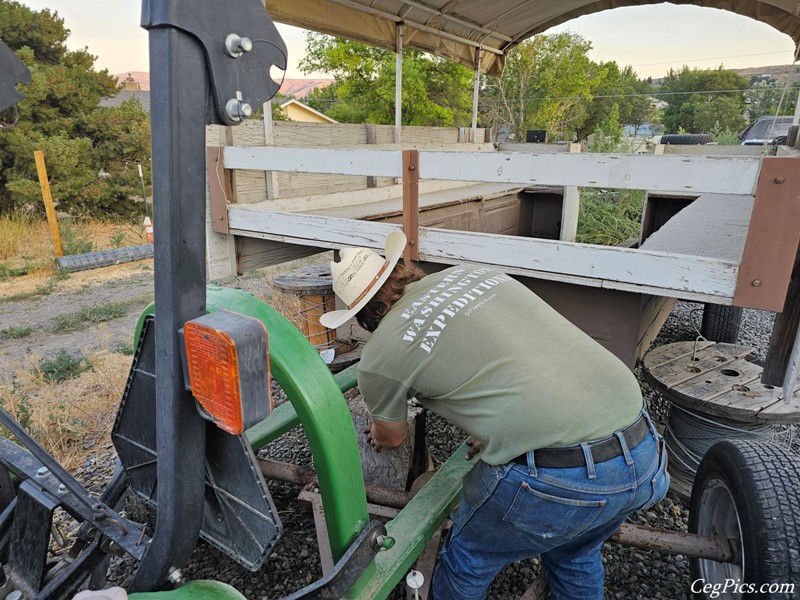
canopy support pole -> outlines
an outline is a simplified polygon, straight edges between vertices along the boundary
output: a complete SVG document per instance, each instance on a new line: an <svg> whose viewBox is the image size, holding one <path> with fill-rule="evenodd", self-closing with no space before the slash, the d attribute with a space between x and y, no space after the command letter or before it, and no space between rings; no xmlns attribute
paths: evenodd
<svg viewBox="0 0 800 600"><path fill-rule="evenodd" d="M473 96L472 114L471 133L471 142L475 144L477 133L477 119L478 103L480 79L480 70L482 54L482 49L478 48L476 51L475 70Z"/></svg>
<svg viewBox="0 0 800 600"><path fill-rule="evenodd" d="M402 58L403 44L404 26L401 24L396 24L396 73L395 96L395 143L401 143L402 104Z"/></svg>

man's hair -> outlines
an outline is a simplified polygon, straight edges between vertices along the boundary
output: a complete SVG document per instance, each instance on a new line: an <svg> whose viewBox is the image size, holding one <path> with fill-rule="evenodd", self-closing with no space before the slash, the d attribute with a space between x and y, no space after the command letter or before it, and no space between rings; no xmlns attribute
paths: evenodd
<svg viewBox="0 0 800 600"><path fill-rule="evenodd" d="M426 274L417 267L397 263L389 277L369 302L357 313L356 318L360 326L371 332L377 329L380 322L389 311L397 300L402 297L408 284L422 279Z"/></svg>

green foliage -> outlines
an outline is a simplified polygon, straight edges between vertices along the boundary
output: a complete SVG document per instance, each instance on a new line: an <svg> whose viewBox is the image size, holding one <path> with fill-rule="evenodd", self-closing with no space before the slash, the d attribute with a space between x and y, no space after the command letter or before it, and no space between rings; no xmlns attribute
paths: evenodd
<svg viewBox="0 0 800 600"><path fill-rule="evenodd" d="M363 44L309 31L307 35L307 55L299 65L304 72L325 71L334 75L335 83L323 89L314 90L306 100L309 105L339 122L388 124L395 123L395 54ZM470 70L453 62L411 49L404 49L403 57L402 125L467 126L471 117L471 84L473 76Z"/></svg>
<svg viewBox="0 0 800 600"><path fill-rule="evenodd" d="M715 142L720 145L738 145L740 142L737 132L727 128L723 129L717 122L710 132L713 136Z"/></svg>
<svg viewBox="0 0 800 600"><path fill-rule="evenodd" d="M72 255L86 253L91 251L93 247L92 242L78 231L76 231L75 222L71 219L67 218L62 220L59 226L59 230L61 238L63 251L65 255Z"/></svg>
<svg viewBox="0 0 800 600"><path fill-rule="evenodd" d="M633 237L638 237L644 198L644 192L640 190L619 190L615 191L590 188L582 188L576 241L584 243L603 245L617 245L626 240Z"/></svg>
<svg viewBox="0 0 800 600"><path fill-rule="evenodd" d="M57 333L65 333L83 330L92 323L99 323L109 321L126 315L129 307L130 303L126 302L113 302L91 307L84 307L78 311L61 315L55 320L53 331Z"/></svg>
<svg viewBox="0 0 800 600"><path fill-rule="evenodd" d="M89 370L92 366L90 361L82 356L78 357L73 357L65 350L61 348L55 358L48 360L42 360L39 364L39 370L46 381L53 383L59 383L77 377L85 371Z"/></svg>
<svg viewBox="0 0 800 600"><path fill-rule="evenodd" d="M122 229L116 229L110 239L110 243L113 248L121 248L125 244L126 240L126 232Z"/></svg>
<svg viewBox="0 0 800 600"><path fill-rule="evenodd" d="M785 83L769 77L763 76L755 78L751 78L749 88L744 92L751 120L762 116L781 115L793 115L800 88L800 82L796 81L791 85L787 87Z"/></svg>
<svg viewBox="0 0 800 600"><path fill-rule="evenodd" d="M27 97L18 104L20 120L0 138L0 213L6 213L23 206L35 207L41 213L43 208L33 156L34 149L44 151L52 193L59 210L75 214L131 214L137 205L130 197L139 193L136 163L141 163L149 172L149 118L135 99L115 108L98 107L101 98L114 95L119 89L115 81L105 70L99 72L94 69L94 57L85 50L69 51L65 44L69 33L62 20L48 10L34 11L13 0L0 0L0 36L31 70L32 83L19 89Z"/></svg>
<svg viewBox="0 0 800 600"><path fill-rule="evenodd" d="M709 70L690 69L685 65L680 71L671 68L657 95L669 103L663 114L663 123L667 133L676 133L682 128L691 133L709 133L716 124L723 129L740 130L744 127L745 121L742 115L745 100L744 91L747 87L747 80L734 72L720 68Z"/></svg>
<svg viewBox="0 0 800 600"><path fill-rule="evenodd" d="M508 55L504 72L500 78L487 77L481 93L481 121L490 127L506 123L510 124L516 140L524 141L526 129L547 129L550 141L582 139L597 128L616 104L620 123L633 125L637 128L649 121L652 112L648 97L650 85L637 77L631 67L620 68L615 62L596 63L589 58L591 43L573 31L549 35L538 35L517 45Z"/></svg>
<svg viewBox="0 0 800 600"><path fill-rule="evenodd" d="M33 328L29 326L13 326L0 330L0 341L4 341L14 339L19 339L30 336L33 332Z"/></svg>

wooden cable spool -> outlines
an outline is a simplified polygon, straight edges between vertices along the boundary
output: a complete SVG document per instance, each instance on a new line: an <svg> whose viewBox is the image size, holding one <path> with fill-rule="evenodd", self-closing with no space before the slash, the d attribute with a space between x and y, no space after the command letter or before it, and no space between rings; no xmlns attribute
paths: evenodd
<svg viewBox="0 0 800 600"><path fill-rule="evenodd" d="M341 345L336 339L336 331L327 328L320 324L320 317L328 311L334 310L335 300L332 288L332 276L329 266L310 266L294 270L274 278L274 286L280 291L297 296L300 301L301 330L312 345L319 350L335 349Z"/></svg>

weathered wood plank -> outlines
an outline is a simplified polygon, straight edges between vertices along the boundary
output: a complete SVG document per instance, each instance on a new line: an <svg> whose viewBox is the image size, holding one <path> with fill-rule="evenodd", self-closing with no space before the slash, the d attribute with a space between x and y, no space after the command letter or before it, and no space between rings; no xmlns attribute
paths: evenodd
<svg viewBox="0 0 800 600"><path fill-rule="evenodd" d="M224 157L224 167L231 169L254 169L283 171L295 173L318 173L325 174L402 177L402 151L389 151L316 148L258 147L231 147L225 148Z"/></svg>
<svg viewBox="0 0 800 600"><path fill-rule="evenodd" d="M420 178L425 179L465 180L526 185L562 185L679 191L691 191L701 193L752 194L761 160L754 157L696 157L635 155L465 152L442 152L420 151ZM402 176L401 153L393 151L304 148L234 147L225 150L225 167L232 169L253 169L332 174L396 177Z"/></svg>
<svg viewBox="0 0 800 600"><path fill-rule="evenodd" d="M433 152L420 152L420 177L424 179L468 179L478 181L516 183L524 185L571 185L589 187L682 191L734 194L753 194L761 160L756 157L705 157L593 154L588 153L568 154L499 152L492 154Z"/></svg>
<svg viewBox="0 0 800 600"><path fill-rule="evenodd" d="M504 269L514 268L539 273L556 273L603 280L603 286L615 289L634 289L656 295L685 298L698 294L727 299L732 297L737 269L736 263L720 260L638 250L557 241L423 228L420 233L420 259L451 264L474 262L499 265Z"/></svg>
<svg viewBox="0 0 800 600"><path fill-rule="evenodd" d="M420 260L449 264L472 263L494 264L509 273L608 288L702 301L729 302L732 296L737 268L735 264L718 260L629 249L487 234L420 228ZM229 209L229 221L232 233L324 248L359 246L382 249L385 236L397 226L322 216L267 212L232 205Z"/></svg>

